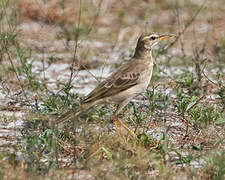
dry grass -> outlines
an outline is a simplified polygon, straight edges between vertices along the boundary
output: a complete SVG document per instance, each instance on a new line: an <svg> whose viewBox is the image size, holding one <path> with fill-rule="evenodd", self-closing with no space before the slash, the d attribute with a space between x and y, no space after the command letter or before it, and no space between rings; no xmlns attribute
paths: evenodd
<svg viewBox="0 0 225 180"><path fill-rule="evenodd" d="M46 2L39 0L35 1L19 0L17 1L18 7L18 11L20 14L20 18L22 21L27 20L40 21L47 24L56 24L62 21L67 19L67 16L69 16L72 10L67 9L63 11L62 7L60 5L60 1L58 0L51 0Z"/></svg>

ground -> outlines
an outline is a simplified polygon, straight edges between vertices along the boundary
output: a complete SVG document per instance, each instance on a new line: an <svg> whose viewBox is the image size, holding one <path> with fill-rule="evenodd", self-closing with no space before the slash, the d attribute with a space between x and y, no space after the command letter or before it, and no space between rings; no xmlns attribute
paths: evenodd
<svg viewBox="0 0 225 180"><path fill-rule="evenodd" d="M225 88L224 84L225 78L225 10L224 1L190 0L124 0L120 1L112 0L64 0L35 0L1 0L0 5L0 112L0 179L166 179L225 179ZM123 128L124 139L118 136L112 122L112 118L116 105L96 107L78 117L59 125L55 125L55 119L72 108L77 108L81 99L91 91L94 87L122 64L127 62L132 57L138 37L145 32L156 32L160 34L173 34L177 36L161 43L153 50L153 56L155 60L152 80L146 92L132 100L125 108L120 117L135 133L138 138L131 138Z"/></svg>

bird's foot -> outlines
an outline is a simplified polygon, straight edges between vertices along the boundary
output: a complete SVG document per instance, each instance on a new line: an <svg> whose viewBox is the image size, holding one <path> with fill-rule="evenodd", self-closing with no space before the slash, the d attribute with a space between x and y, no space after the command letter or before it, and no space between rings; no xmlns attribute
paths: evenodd
<svg viewBox="0 0 225 180"><path fill-rule="evenodd" d="M121 121L118 117L115 117L113 120L115 127L117 132L120 137L122 136L121 132L118 126L118 123L120 123L120 124L123 128L127 130L127 132L133 136L135 139L136 137L136 136L134 132L128 128L126 124Z"/></svg>

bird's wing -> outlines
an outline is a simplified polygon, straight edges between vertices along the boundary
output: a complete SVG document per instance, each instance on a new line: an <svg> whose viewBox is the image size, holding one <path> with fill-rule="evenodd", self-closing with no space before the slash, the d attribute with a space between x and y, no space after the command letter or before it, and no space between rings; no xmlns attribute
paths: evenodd
<svg viewBox="0 0 225 180"><path fill-rule="evenodd" d="M101 99L107 97L112 96L130 88L138 83L138 80L140 76L140 71L134 71L134 70L131 66L132 66L132 63L130 67L129 65L124 66L117 71L104 81L99 84L91 93L84 98L83 103L86 103Z"/></svg>

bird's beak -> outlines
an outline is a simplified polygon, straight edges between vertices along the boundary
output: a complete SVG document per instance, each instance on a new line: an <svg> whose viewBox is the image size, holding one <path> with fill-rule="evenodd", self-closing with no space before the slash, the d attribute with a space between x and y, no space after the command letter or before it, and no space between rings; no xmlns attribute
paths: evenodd
<svg viewBox="0 0 225 180"><path fill-rule="evenodd" d="M160 41L164 39L167 39L171 37L174 37L176 35L160 35L158 39L158 41Z"/></svg>

